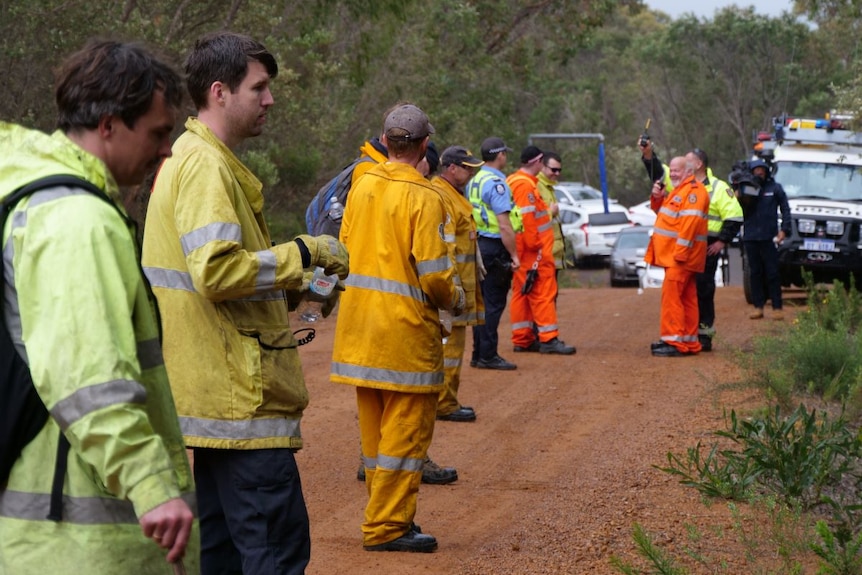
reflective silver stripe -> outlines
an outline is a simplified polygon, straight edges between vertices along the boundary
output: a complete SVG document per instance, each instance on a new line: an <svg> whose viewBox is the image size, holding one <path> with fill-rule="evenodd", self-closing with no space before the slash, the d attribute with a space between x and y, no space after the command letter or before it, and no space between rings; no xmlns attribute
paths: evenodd
<svg viewBox="0 0 862 575"><path fill-rule="evenodd" d="M661 207L659 211L659 213L663 214L671 218L675 218L679 217L679 212L677 212L665 207Z"/></svg>
<svg viewBox="0 0 862 575"><path fill-rule="evenodd" d="M402 371L380 368L376 368L336 362L332 362L332 374L368 381L373 381L400 385L421 386L440 385L443 381L443 371L416 372Z"/></svg>
<svg viewBox="0 0 862 575"><path fill-rule="evenodd" d="M705 218L706 216L702 210L681 210L679 213L680 216Z"/></svg>
<svg viewBox="0 0 862 575"><path fill-rule="evenodd" d="M679 235L677 232L664 229L665 228L655 227L653 231L655 233L666 237L675 238Z"/></svg>
<svg viewBox="0 0 862 575"><path fill-rule="evenodd" d="M722 218L718 215L709 214L707 217L708 220L713 221L722 221Z"/></svg>
<svg viewBox="0 0 862 575"><path fill-rule="evenodd" d="M676 241L677 245L679 245L685 247L691 247L693 246L693 242L684 238L680 238L678 237Z"/></svg>
<svg viewBox="0 0 862 575"><path fill-rule="evenodd" d="M375 469L377 466L377 458L366 457L362 454L361 458L363 465L367 469Z"/></svg>
<svg viewBox="0 0 862 575"><path fill-rule="evenodd" d="M528 321L529 322L518 322L511 325L513 331L520 329L532 329L533 323Z"/></svg>
<svg viewBox="0 0 862 575"><path fill-rule="evenodd" d="M257 274L255 288L261 290L270 290L274 289L276 280L276 268L277 262L275 253L270 250L263 250L256 253L259 263L259 269Z"/></svg>
<svg viewBox="0 0 862 575"><path fill-rule="evenodd" d="M69 396L56 403L50 411L52 416L63 430L90 413L109 406L128 403L137 404L145 404L147 396L145 388L137 381L123 379L92 385L79 389Z"/></svg>
<svg viewBox="0 0 862 575"><path fill-rule="evenodd" d="M455 243L456 239L456 235L454 234L444 234L444 241L447 243Z"/></svg>
<svg viewBox="0 0 862 575"><path fill-rule="evenodd" d="M456 274L457 275L453 275L453 281L454 285L459 286L459 288L462 284L460 276Z"/></svg>
<svg viewBox="0 0 862 575"><path fill-rule="evenodd" d="M416 263L417 272L420 277L431 273L435 273L445 271L451 268L451 261L447 255L434 260L428 260Z"/></svg>
<svg viewBox="0 0 862 575"><path fill-rule="evenodd" d="M215 222L191 231L181 236L180 241L185 256L212 241L224 241L237 243L241 243L242 237L240 225L235 223L219 222Z"/></svg>
<svg viewBox="0 0 862 575"><path fill-rule="evenodd" d="M92 193L81 188L75 187L58 186L58 187L41 190L33 194L25 209L29 210L30 208L45 204L65 197L82 195L87 196L92 196Z"/></svg>
<svg viewBox="0 0 862 575"><path fill-rule="evenodd" d="M300 437L300 419L274 418L231 421L197 418L184 416L179 418L180 427L183 435L189 436L220 439L262 439L274 437Z"/></svg>
<svg viewBox="0 0 862 575"><path fill-rule="evenodd" d="M543 232L548 230L552 228L553 223L550 221L537 227L539 232Z"/></svg>
<svg viewBox="0 0 862 575"><path fill-rule="evenodd" d="M63 496L62 519L64 523L84 525L113 524L124 524L137 525L138 521L132 503L125 500L111 498ZM47 516L50 506L51 494L33 493L6 490L0 492L0 516L30 521L48 521ZM185 501L197 517L197 501L194 493L182 493L180 497Z"/></svg>
<svg viewBox="0 0 862 575"><path fill-rule="evenodd" d="M137 354L141 369L146 370L163 365L163 359L160 342L157 337L152 339L138 342L137 347Z"/></svg>
<svg viewBox="0 0 862 575"><path fill-rule="evenodd" d="M462 366L462 360L459 358L444 358L444 368L456 368Z"/></svg>
<svg viewBox="0 0 862 575"><path fill-rule="evenodd" d="M530 206L521 207L519 208L522 215L528 213L532 213L536 211L536 207L534 205L530 205Z"/></svg>
<svg viewBox="0 0 862 575"><path fill-rule="evenodd" d="M388 293L412 298L424 303L426 299L424 292L419 288L402 282L362 275L354 274L350 274L345 281L346 286L355 287Z"/></svg>
<svg viewBox="0 0 862 575"><path fill-rule="evenodd" d="M552 331L558 330L558 325L556 324L549 324L551 325L541 326L537 326L537 331L540 333L544 333Z"/></svg>
<svg viewBox="0 0 862 575"><path fill-rule="evenodd" d="M667 342L681 342L683 341L682 336L674 335L668 335L664 336L661 336L661 340Z"/></svg>
<svg viewBox="0 0 862 575"><path fill-rule="evenodd" d="M555 266L559 268L560 267L562 266L562 259L555 259Z"/></svg>
<svg viewBox="0 0 862 575"><path fill-rule="evenodd" d="M480 313L474 313L463 314L456 317L456 321L468 321L466 322L476 321L480 319L484 319L484 312Z"/></svg>
<svg viewBox="0 0 862 575"><path fill-rule="evenodd" d="M393 471L421 472L424 462L424 458L399 458L378 454L377 461L377 468Z"/></svg>
<svg viewBox="0 0 862 575"><path fill-rule="evenodd" d="M696 235L695 237L695 241L700 242L706 242L708 237L708 234L707 236L701 235Z"/></svg>
<svg viewBox="0 0 862 575"><path fill-rule="evenodd" d="M686 336L682 336L681 340L684 342L692 343L696 341L698 341L698 337L695 335L684 335Z"/></svg>
<svg viewBox="0 0 862 575"><path fill-rule="evenodd" d="M152 287L156 288L177 289L187 291L196 292L191 276L188 272L152 267L143 267L144 271Z"/></svg>
<svg viewBox="0 0 862 575"><path fill-rule="evenodd" d="M14 244L11 235L3 251L3 268L0 273L4 273L8 270L5 279L5 291L0 296L4 298L5 318L7 328L13 343L17 351L24 361L29 365L27 353L22 341L22 330L19 304L15 287L13 259L14 259ZM1 317L0 321L4 321Z"/></svg>
<svg viewBox="0 0 862 575"><path fill-rule="evenodd" d="M544 217L549 216L549 214L547 210L536 211L536 218L540 218Z"/></svg>
<svg viewBox="0 0 862 575"><path fill-rule="evenodd" d="M469 254L456 254L456 259L455 257L457 263L471 263L475 262L476 258L474 252Z"/></svg>
<svg viewBox="0 0 862 575"><path fill-rule="evenodd" d="M191 276L188 272L151 267L144 267L144 271L151 286L161 288L182 290L196 293ZM237 298L230 301L281 301L285 299L282 290L273 291L271 284L265 291L243 298Z"/></svg>

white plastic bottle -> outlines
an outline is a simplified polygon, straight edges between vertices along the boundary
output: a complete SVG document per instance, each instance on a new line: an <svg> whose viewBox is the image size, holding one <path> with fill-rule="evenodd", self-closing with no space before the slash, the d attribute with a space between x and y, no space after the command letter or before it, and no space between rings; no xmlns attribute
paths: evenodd
<svg viewBox="0 0 862 575"><path fill-rule="evenodd" d="M344 211L344 207L335 196L331 198L328 213L328 217L334 222L340 222L343 216Z"/></svg>
<svg viewBox="0 0 862 575"><path fill-rule="evenodd" d="M317 266L314 271L305 301L301 304L300 319L306 322L317 322L321 317L321 303L330 297L338 279L336 275L327 275L322 267Z"/></svg>

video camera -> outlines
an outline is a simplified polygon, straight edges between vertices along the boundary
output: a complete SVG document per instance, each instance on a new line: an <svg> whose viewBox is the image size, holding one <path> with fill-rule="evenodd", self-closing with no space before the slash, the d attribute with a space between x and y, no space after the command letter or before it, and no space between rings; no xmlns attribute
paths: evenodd
<svg viewBox="0 0 862 575"><path fill-rule="evenodd" d="M752 160L742 160L733 164L732 169L728 177L728 181L735 193L745 215L755 207L759 196L761 184L759 180L752 172L751 164L755 161Z"/></svg>

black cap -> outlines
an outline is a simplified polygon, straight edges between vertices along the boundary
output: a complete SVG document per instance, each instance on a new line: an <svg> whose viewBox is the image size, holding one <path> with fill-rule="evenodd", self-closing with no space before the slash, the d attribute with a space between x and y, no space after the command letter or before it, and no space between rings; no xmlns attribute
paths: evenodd
<svg viewBox="0 0 862 575"><path fill-rule="evenodd" d="M522 150L520 159L522 164L528 164L537 161L541 160L543 153L539 148L533 145L529 145Z"/></svg>
<svg viewBox="0 0 862 575"><path fill-rule="evenodd" d="M495 156L499 153L505 151L512 151L512 148L508 147L500 137L489 137L484 140L481 145L481 153L484 159L490 156Z"/></svg>
<svg viewBox="0 0 862 575"><path fill-rule="evenodd" d="M441 160L443 167L454 164L466 168L476 168L482 166L485 162L473 156L472 152L461 146L450 146L442 153Z"/></svg>

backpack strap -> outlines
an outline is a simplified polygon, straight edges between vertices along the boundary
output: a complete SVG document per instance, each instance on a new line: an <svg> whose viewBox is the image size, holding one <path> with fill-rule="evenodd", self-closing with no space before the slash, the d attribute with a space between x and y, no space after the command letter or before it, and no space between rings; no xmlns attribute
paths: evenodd
<svg viewBox="0 0 862 575"><path fill-rule="evenodd" d="M38 179L17 189L0 201L0 235L2 235L8 216L20 200L34 193L44 189L55 187L68 187L81 188L107 202L116 208L114 202L99 188L92 183L77 176L60 174ZM59 435L50 502L48 519L57 522L62 521L63 487L67 470L70 443L62 431ZM0 328L8 332L2 309L5 289L5 272L0 264L0 324ZM128 222L128 218L117 209L124 220Z"/></svg>

